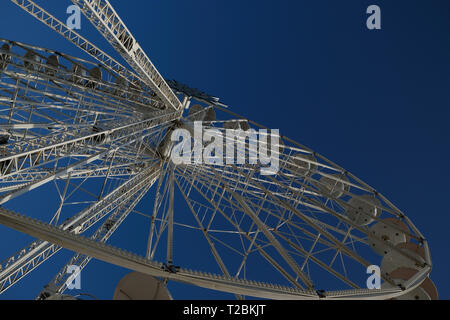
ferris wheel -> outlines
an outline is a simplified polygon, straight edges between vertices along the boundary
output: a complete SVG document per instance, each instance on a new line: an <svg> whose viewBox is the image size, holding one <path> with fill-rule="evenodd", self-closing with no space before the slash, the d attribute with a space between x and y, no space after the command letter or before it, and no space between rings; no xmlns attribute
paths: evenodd
<svg viewBox="0 0 450 320"><path fill-rule="evenodd" d="M0 38L0 224L37 239L0 262L0 294L32 274L62 249L73 251L74 255L36 296L37 300L62 297L68 288L69 266L77 265L83 271L92 258L126 268L136 273L135 284L152 280L163 288L172 281L233 294L238 299L249 297L278 299L437 299L437 290L429 277L432 267L430 250L426 239L405 214L381 194L346 170L305 146L281 134L278 146L279 169L274 175L261 174L262 165L250 163L214 165L201 163L175 164L170 157L174 145L171 139L173 131L201 121L202 129L224 133L228 130L267 130L264 126L234 112L217 98L177 82L164 79L107 0L71 0L130 67L126 67L31 0L10 0L16 5L90 56L90 61L49 49ZM129 216L136 214L147 217L145 255L111 246L107 242ZM379 265L381 286L371 289L367 288L367 269ZM155 201L147 214L135 208L143 198L153 196ZM239 151L249 155L250 139ZM49 202L48 208L42 207L43 196ZM29 212L32 201L36 201L36 209ZM166 291L157 297L172 298ZM26 213L20 210L28 203Z"/></svg>

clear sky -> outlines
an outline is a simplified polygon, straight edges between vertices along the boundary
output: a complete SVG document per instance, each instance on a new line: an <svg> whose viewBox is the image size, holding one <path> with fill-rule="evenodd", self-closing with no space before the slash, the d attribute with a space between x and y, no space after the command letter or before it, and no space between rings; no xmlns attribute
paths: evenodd
<svg viewBox="0 0 450 320"><path fill-rule="evenodd" d="M146 0L110 1L165 78L180 81L219 97L236 111L270 128L280 128L282 134L310 147L351 172L378 190L408 215L429 241L434 266L431 276L437 287L441 298L450 298L450 246L449 234L450 216L447 208L450 178L447 167L449 157L450 47L450 3L445 0L350 0L317 0L313 1L295 0ZM79 51L7 0L2 0L0 15L0 37L50 48L84 57ZM94 260L83 274L83 292L89 292L100 298L110 299L117 281L128 271ZM32 299L70 256L70 251L62 253L0 297L4 299ZM142 222L142 217L132 216L112 240L116 244L135 246L136 251L143 250L145 239L127 239ZM0 260L22 247L29 239L0 227ZM175 298L226 298L231 296L175 284L170 287ZM380 5L382 12L382 30L370 31L366 28L366 8L372 4ZM37 1L61 19L66 19L65 9L71 2L64 0ZM113 51L83 17L81 33L109 52ZM147 198L138 209L151 212L152 198Z"/></svg>

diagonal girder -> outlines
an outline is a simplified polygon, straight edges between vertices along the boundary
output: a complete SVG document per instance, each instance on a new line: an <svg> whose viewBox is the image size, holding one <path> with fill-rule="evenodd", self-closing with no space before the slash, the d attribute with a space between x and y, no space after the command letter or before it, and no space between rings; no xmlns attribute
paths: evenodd
<svg viewBox="0 0 450 320"><path fill-rule="evenodd" d="M98 241L103 243L107 241L127 217L155 182L157 176L154 174L154 179L132 195L126 202L124 202L112 212L106 221L99 227L91 238L93 240ZM69 261L55 276L51 281L41 292L36 299L44 299L49 295L56 293L63 293L67 288L68 279L76 275L67 273L68 266L75 265L79 267L80 272L85 268L92 258L82 254L76 253Z"/></svg>
<svg viewBox="0 0 450 320"><path fill-rule="evenodd" d="M127 181L100 200L68 220L63 222L58 226L63 230L70 230L73 232L84 232L110 212L125 202L131 197L141 188L147 184L152 184L159 174L159 167L152 167L144 171ZM55 253L61 249L53 244L43 241L36 241L31 244L12 256L0 265L0 294L14 284Z"/></svg>
<svg viewBox="0 0 450 320"><path fill-rule="evenodd" d="M143 79L146 83L166 105L176 110L182 110L182 105L180 101L169 86L145 53L114 9L107 0L71 0L76 5L78 5L83 13L92 24L100 33Z"/></svg>
<svg viewBox="0 0 450 320"><path fill-rule="evenodd" d="M44 137L38 139L34 141L21 142L14 145L10 146L10 155L0 158L0 163L2 167L3 178L35 166L38 162L45 162L51 159L56 159L60 157L64 157L68 154L78 152L84 149L90 149L106 143L106 136L111 142L118 141L123 144L130 139L135 139L134 135L144 130L149 130L167 122L173 121L177 117L177 113L166 113L157 114L149 119L126 124L121 123L111 129L95 133L89 132L79 133L80 137L67 137L64 132L58 137L51 136L49 141Z"/></svg>

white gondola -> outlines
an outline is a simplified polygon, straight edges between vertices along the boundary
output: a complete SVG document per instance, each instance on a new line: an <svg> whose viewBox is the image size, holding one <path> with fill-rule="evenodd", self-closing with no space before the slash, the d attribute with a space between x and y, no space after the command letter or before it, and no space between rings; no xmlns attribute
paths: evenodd
<svg viewBox="0 0 450 320"><path fill-rule="evenodd" d="M223 128L227 130L236 130L240 129L240 123L236 120L231 120L223 123Z"/></svg>
<svg viewBox="0 0 450 320"><path fill-rule="evenodd" d="M285 167L290 173L299 177L305 177L310 176L314 174L318 167L316 163L317 163L317 159L313 155L309 154L304 154L298 153L291 156L287 159L287 162Z"/></svg>
<svg viewBox="0 0 450 320"><path fill-rule="evenodd" d="M419 286L406 294L399 297L395 298L395 300L438 300L438 293L435 285L431 279L428 276ZM391 277L394 282L396 286L403 285L414 276L417 272L417 270L408 268L398 268L391 273ZM383 289L392 287L392 285L386 282L381 285Z"/></svg>
<svg viewBox="0 0 450 320"><path fill-rule="evenodd" d="M110 142L110 138L109 137L106 133L103 133L97 136L93 139L95 143L101 144ZM95 125L94 127L93 125L92 132L95 133L99 133L104 131L103 129Z"/></svg>
<svg viewBox="0 0 450 320"><path fill-rule="evenodd" d="M122 77L117 77L114 82L115 86L112 91L113 94L119 96L124 96L127 90L127 84L128 82Z"/></svg>
<svg viewBox="0 0 450 320"><path fill-rule="evenodd" d="M27 50L26 54L25 52L23 63L25 67L26 68L31 71L38 71L40 67L39 64L41 63L41 59L35 52L28 50Z"/></svg>
<svg viewBox="0 0 450 320"><path fill-rule="evenodd" d="M327 195L332 198L339 198L343 196L350 191L350 185L346 182L350 182L346 176L339 174L333 174L329 176L322 176L316 184L318 188L323 194Z"/></svg>
<svg viewBox="0 0 450 320"><path fill-rule="evenodd" d="M164 137L164 138L160 144L157 149L158 154L164 159L168 159L170 157L172 149L174 143L172 140L172 135L176 128L172 127L167 130L167 131Z"/></svg>
<svg viewBox="0 0 450 320"><path fill-rule="evenodd" d="M192 121L203 121L205 117L205 112L204 107L198 104L196 104L189 108L188 117L189 120Z"/></svg>
<svg viewBox="0 0 450 320"><path fill-rule="evenodd" d="M383 255L387 254L393 249L388 245L395 246L401 243L405 243L409 241L410 237L408 236L409 230L406 224L400 220L395 218L386 218L381 221L373 225L370 229L369 241L370 246L378 255ZM372 238L370 235L374 235Z"/></svg>
<svg viewBox="0 0 450 320"><path fill-rule="evenodd" d="M84 83L85 80L84 79L88 77L88 73L87 72L81 65L77 64L73 64L72 69L72 73L73 73L71 81L77 84L81 84Z"/></svg>
<svg viewBox="0 0 450 320"><path fill-rule="evenodd" d="M247 120L228 120L230 121L225 121L223 124L223 128L226 129L238 130L239 129L245 131L247 131L251 129L251 128Z"/></svg>
<svg viewBox="0 0 450 320"><path fill-rule="evenodd" d="M239 122L239 123L241 130L247 131L250 130L251 127L250 126L247 120L243 120Z"/></svg>
<svg viewBox="0 0 450 320"><path fill-rule="evenodd" d="M141 85L139 81L136 80L129 84L130 98L132 100L138 101L141 96L143 90Z"/></svg>
<svg viewBox="0 0 450 320"><path fill-rule="evenodd" d="M210 107L212 108L207 108L205 111L205 116L203 120L203 121L208 122L212 122L216 120L216 114L214 108Z"/></svg>
<svg viewBox="0 0 450 320"><path fill-rule="evenodd" d="M390 275L395 270L399 268L408 268L418 270L420 270L425 262L425 253L424 248L416 244L408 242L409 243L400 243L394 247L409 256L407 256L402 254L396 250L392 250L386 254L384 256L381 263L381 270L384 275Z"/></svg>
<svg viewBox="0 0 450 320"><path fill-rule="evenodd" d="M151 276L137 272L133 272L128 274L120 280L116 288L114 293L113 300L173 300L169 292L164 284L159 280Z"/></svg>
<svg viewBox="0 0 450 320"><path fill-rule="evenodd" d="M0 72L4 71L7 67L11 59L11 57L8 53L10 52L11 47L6 43L4 43L1 48L1 50L5 53L1 53L0 56Z"/></svg>
<svg viewBox="0 0 450 320"><path fill-rule="evenodd" d="M95 67L89 70L89 78L93 80L93 81L90 80L86 81L86 87L91 88L93 89L98 88L99 84L102 80L102 72L100 68L99 67Z"/></svg>
<svg viewBox="0 0 450 320"><path fill-rule="evenodd" d="M50 55L47 59L46 64L50 67L46 67L45 69L45 73L51 76L52 76L56 75L57 71L57 70L59 67L59 57L56 55Z"/></svg>
<svg viewBox="0 0 450 320"><path fill-rule="evenodd" d="M346 214L351 221L356 224L360 226L364 226L368 225L373 222L375 218L379 216L381 212L380 205L380 201L373 196L367 194L359 196L352 197L347 203L349 204L345 208Z"/></svg>

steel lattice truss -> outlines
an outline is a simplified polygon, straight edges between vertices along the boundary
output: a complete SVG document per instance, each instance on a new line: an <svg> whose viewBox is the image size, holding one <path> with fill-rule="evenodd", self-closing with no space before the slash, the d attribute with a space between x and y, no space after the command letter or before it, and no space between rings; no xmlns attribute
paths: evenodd
<svg viewBox="0 0 450 320"><path fill-rule="evenodd" d="M204 127L225 133L224 129L251 128L260 129L264 127L232 112L217 99L173 81L166 83L107 0L73 1L132 69L125 67L32 1L12 0L17 5L95 59L95 63L36 46L0 39L0 223L38 239L0 263L0 294L35 270L63 248L77 252L36 298L43 298L66 291L67 266L75 264L83 268L94 258L164 279L178 281L235 294L238 299L247 296L281 299L306 299L393 298L416 290L431 272L431 260L427 242L408 217L378 192L347 171L306 147L286 137L282 137L279 154L280 170L275 176L260 175L260 165L234 164L219 166L199 164L175 166L164 154L172 128L191 125L193 120L206 119ZM147 253L142 256L106 245L108 240L131 213L148 216ZM383 288L374 290L365 289L366 268L383 260L371 247L381 248L386 252L416 267L415 275L400 284L386 272L382 272ZM16 201L44 189L52 191L58 203L56 212L15 212ZM373 230L377 224L388 228L423 250L421 257L406 251ZM207 252L193 252L190 260L180 260L176 253L188 249L190 236L202 238ZM135 207L147 193L152 193L155 200L150 215L137 211ZM195 256L209 256L215 267L207 271L202 260ZM336 288L323 288L321 284L329 278L336 282ZM184 201L184 208L174 208L174 196Z"/></svg>

